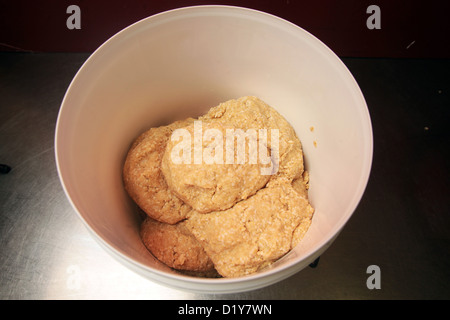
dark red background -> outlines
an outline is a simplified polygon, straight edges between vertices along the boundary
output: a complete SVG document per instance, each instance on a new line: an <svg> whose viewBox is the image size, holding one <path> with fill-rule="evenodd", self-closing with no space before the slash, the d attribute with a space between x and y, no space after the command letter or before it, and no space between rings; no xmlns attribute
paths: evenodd
<svg viewBox="0 0 450 320"><path fill-rule="evenodd" d="M116 1L98 0L69 0L26 1L22 0L10 1L0 0L0 51L67 52L92 52L112 35L129 25L148 16L170 9L186 6L208 4L221 4L247 7L271 13L294 23L316 36L332 49L340 57L369 57L450 58L450 23L448 19L450 15L450 1L438 0L421 1L353 0L338 1L328 0L323 1L281 0L202 1L176 0L167 1L121 0ZM65 11L70 4L77 4L81 10L81 30L68 30L65 22L69 16ZM369 30L366 26L366 21L369 16L366 12L367 7L372 4L378 5L381 10L381 30Z"/></svg>

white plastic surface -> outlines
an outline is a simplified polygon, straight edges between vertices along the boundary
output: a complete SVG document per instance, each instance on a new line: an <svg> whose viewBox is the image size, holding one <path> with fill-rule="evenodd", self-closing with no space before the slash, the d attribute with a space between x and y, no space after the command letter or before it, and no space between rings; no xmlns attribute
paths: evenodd
<svg viewBox="0 0 450 320"><path fill-rule="evenodd" d="M147 18L130 26L107 41L84 64L69 87L61 107L56 129L55 148L58 171L65 191L73 206L94 236L111 254L135 271L157 282L181 289L217 293L245 291L262 287L281 280L302 269L327 249L351 216L363 194L370 172L373 148L371 122L364 98L351 74L337 56L316 38L295 25L271 15L248 9L223 6L200 6L173 10ZM138 221L135 206L126 195L122 183L121 171L125 155L133 139L149 127L164 124L189 116L196 116L221 102L247 95L257 96L279 111L294 127L303 145L307 169L310 173L310 199L316 210L311 227L302 243L270 268L250 276L232 279L203 279L179 275L156 260L143 246L138 234Z"/></svg>

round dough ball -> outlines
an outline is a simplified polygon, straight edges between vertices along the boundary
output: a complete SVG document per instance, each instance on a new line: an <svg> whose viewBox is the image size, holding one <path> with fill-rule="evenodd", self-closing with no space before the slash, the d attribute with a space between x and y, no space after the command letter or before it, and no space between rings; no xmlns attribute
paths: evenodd
<svg viewBox="0 0 450 320"><path fill-rule="evenodd" d="M199 241L188 231L182 222L178 224L172 225L159 222L147 217L141 225L141 237L144 244L147 248L157 259L170 267L178 270L193 271L209 271L214 270L214 266L212 262L205 252Z"/></svg>
<svg viewBox="0 0 450 320"><path fill-rule="evenodd" d="M162 222L173 224L185 219L192 210L192 208L181 200L169 190L160 169L161 165L161 160L168 140L173 131L178 128L188 125L193 122L193 118L173 123L167 126L162 126L150 129L139 136L134 142L127 155L123 170L123 178L125 189L134 201L149 217Z"/></svg>
<svg viewBox="0 0 450 320"><path fill-rule="evenodd" d="M260 142L256 131L248 132L224 125L218 122L210 122L198 121L174 133L168 143L162 161L161 168L168 186L183 201L200 213L206 213L230 208L236 203L249 197L265 186L270 177L271 160L269 151L265 143ZM265 153L266 157L265 164L260 161L259 152Z"/></svg>

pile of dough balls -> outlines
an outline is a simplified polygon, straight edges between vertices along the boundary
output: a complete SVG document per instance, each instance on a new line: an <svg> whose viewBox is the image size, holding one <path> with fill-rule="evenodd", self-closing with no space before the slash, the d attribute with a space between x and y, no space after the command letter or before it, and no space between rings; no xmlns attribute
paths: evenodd
<svg viewBox="0 0 450 320"><path fill-rule="evenodd" d="M167 125L149 129L134 141L127 155L123 170L124 186L130 196L145 213L140 232L143 243L156 258L173 269L200 276L238 277L253 273L269 265L287 253L300 242L310 225L314 210L308 199L308 175L304 168L302 146L293 128L277 111L258 98L250 96L223 102L196 119L190 118ZM230 132L234 133L231 142L227 139Z"/></svg>

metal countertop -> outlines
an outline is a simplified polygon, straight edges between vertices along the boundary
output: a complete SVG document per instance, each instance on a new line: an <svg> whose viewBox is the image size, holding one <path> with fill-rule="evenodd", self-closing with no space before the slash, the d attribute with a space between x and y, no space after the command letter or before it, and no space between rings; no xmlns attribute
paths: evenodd
<svg viewBox="0 0 450 320"><path fill-rule="evenodd" d="M62 98L75 73L90 54L77 53L0 53L0 163L11 166L11 172L0 174L0 299L297 299L450 299L450 164L449 132L450 96L449 60L358 59L346 58L342 59L356 78L369 106L374 130L374 159L371 176L365 194L353 216L332 246L321 256L317 267L305 269L285 280L265 288L237 294L210 295L179 291L156 284L129 270L104 251L90 235L66 199L57 175L53 145L56 120ZM371 264L380 267L380 289L369 289L367 284Z"/></svg>

